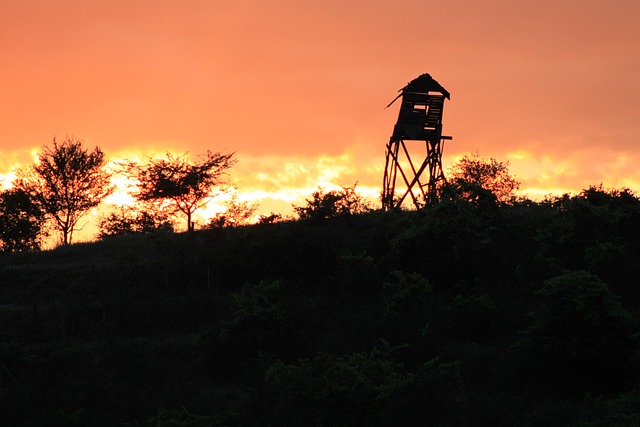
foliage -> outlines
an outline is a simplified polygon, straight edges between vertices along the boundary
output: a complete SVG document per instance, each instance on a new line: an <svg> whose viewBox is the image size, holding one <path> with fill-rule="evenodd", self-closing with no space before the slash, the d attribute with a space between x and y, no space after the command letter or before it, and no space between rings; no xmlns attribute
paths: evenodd
<svg viewBox="0 0 640 427"><path fill-rule="evenodd" d="M36 203L32 199L29 194L19 189L11 189L0 192L0 252L9 252L32 251L40 249L42 239L44 236L43 228L45 220L44 213Z"/></svg>
<svg viewBox="0 0 640 427"><path fill-rule="evenodd" d="M269 215L267 215L261 214L258 219L257 223L260 224L271 224L283 221L284 220L282 215L271 212Z"/></svg>
<svg viewBox="0 0 640 427"><path fill-rule="evenodd" d="M597 414L592 420L575 423L572 427L627 427L640 425L640 392L636 390L609 400L597 399L590 398L588 403L597 410Z"/></svg>
<svg viewBox="0 0 640 427"><path fill-rule="evenodd" d="M588 272L578 271L563 274L545 281L543 287L535 293L542 298L542 305L534 314L534 320L525 333L520 344L526 351L540 356L545 371L553 374L561 389L580 392L608 390L614 378L617 385L627 374L626 364L630 355L631 345L630 337L633 329L632 317L621 305L616 295L612 293L606 284Z"/></svg>
<svg viewBox="0 0 640 427"><path fill-rule="evenodd" d="M267 371L266 378L273 385L274 401L272 425L305 425L376 426L417 424L422 425L426 420L437 421L451 399L457 394L459 385L456 366L442 364L436 359L425 362L416 372L407 372L402 363L395 360L392 354L395 349L386 344L369 352L358 352L342 356L319 353L310 359L302 359L290 364L278 361Z"/></svg>
<svg viewBox="0 0 640 427"><path fill-rule="evenodd" d="M629 286L630 277L625 273L636 265L635 258L640 255L640 246L634 242L640 242L640 200L627 189L617 190L606 190L599 186L592 186L576 195L564 195L547 199L541 203L542 208L552 213L544 227L540 228L538 233L542 244L540 256L551 259L571 270L586 270L594 273L608 284L613 291L626 300L640 301L640 288L636 286Z"/></svg>
<svg viewBox="0 0 640 427"><path fill-rule="evenodd" d="M282 287L282 282L278 280L271 282L267 282L263 281L256 284L249 283L244 285L241 290L232 295L232 301L233 317L227 326L232 327L236 325L241 324L249 319L254 319L259 322L263 322L269 320L282 320L284 317L282 303L276 298Z"/></svg>
<svg viewBox="0 0 640 427"><path fill-rule="evenodd" d="M197 162L191 163L187 160L186 155L178 156L167 153L165 159L151 159L147 165L139 165L133 162L128 163L127 167L129 175L138 181L138 191L135 196L138 200L146 202L154 201L161 204L168 202L174 214L180 212L186 216L187 225L189 230L193 230L192 215L196 210L207 205L213 197L218 194L225 183L223 176L234 163L233 154L223 154L209 151Z"/></svg>
<svg viewBox="0 0 640 427"><path fill-rule="evenodd" d="M357 183L350 187L345 187L341 190L334 190L325 192L321 187L313 193L311 199L306 199L306 206L294 206L294 210L302 220L314 220L316 221L343 216L353 215L368 212L370 209L367 202L356 192Z"/></svg>
<svg viewBox="0 0 640 427"><path fill-rule="evenodd" d="M480 209L470 203L448 200L420 211L376 211L318 221L286 221L273 224L200 230L193 233L140 233L31 253L8 254L0 258L0 424L18 427L40 425L144 426L169 425L298 425L577 426L632 425L637 422L640 351L637 316L640 311L640 200L628 191L590 188L581 193L542 202L518 201Z"/></svg>
<svg viewBox="0 0 640 427"><path fill-rule="evenodd" d="M90 209L96 207L112 190L109 184L109 174L104 170L105 162L104 153L97 146L90 152L84 148L83 141L72 137L67 137L60 145L54 137L52 146L44 146L38 157L38 162L28 170L19 171L18 178L14 183L16 188L27 193L54 222L54 226L61 234L61 240L64 245L70 244L78 222Z"/></svg>
<svg viewBox="0 0 640 427"><path fill-rule="evenodd" d="M388 279L382 283L381 301L382 327L385 339L397 343L411 343L412 347L405 350L406 361L415 363L433 352L428 342L433 329L433 321L443 314L437 310L436 296L428 282L424 277L416 273L406 273L402 271L393 271Z"/></svg>
<svg viewBox="0 0 640 427"><path fill-rule="evenodd" d="M476 153L471 155L467 154L449 169L449 185L447 190L457 197L475 204L480 204L493 201L500 203L508 203L513 201L520 184L509 172L509 162L500 162L493 158L486 160Z"/></svg>
<svg viewBox="0 0 640 427"><path fill-rule="evenodd" d="M282 282L278 280L271 282L262 281L256 284L250 283L245 284L239 291L231 295L230 307L232 311L229 319L222 322L219 337L230 356L238 362L263 352L276 352L287 346L287 342L284 336L284 329L286 321L286 310L282 300Z"/></svg>
<svg viewBox="0 0 640 427"><path fill-rule="evenodd" d="M231 227L251 224L255 213L259 206L257 204L245 201L243 202L238 199L237 193L234 193L229 201L225 202L225 211L217 214L209 220L208 227L212 228L227 227Z"/></svg>
<svg viewBox="0 0 640 427"><path fill-rule="evenodd" d="M422 309L429 303L432 290L428 283L429 282L417 273L407 274L401 271L394 271L392 274L394 280L383 284L383 293L382 298L386 314L404 314Z"/></svg>
<svg viewBox="0 0 640 427"><path fill-rule="evenodd" d="M173 224L168 214L158 210L148 209L138 209L134 207L123 205L116 210L101 218L98 225L99 233L99 238L103 239L109 237L137 233L148 233L159 230L169 231L173 231Z"/></svg>
<svg viewBox="0 0 640 427"><path fill-rule="evenodd" d="M146 421L145 427L215 427L228 425L221 420L221 417L214 416L198 415L191 413L187 408L183 407L177 410L159 409L157 414Z"/></svg>

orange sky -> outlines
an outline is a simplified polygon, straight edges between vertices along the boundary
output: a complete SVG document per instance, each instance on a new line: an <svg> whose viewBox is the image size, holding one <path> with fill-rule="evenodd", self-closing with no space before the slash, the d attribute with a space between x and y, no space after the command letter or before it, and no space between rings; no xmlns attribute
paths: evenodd
<svg viewBox="0 0 640 427"><path fill-rule="evenodd" d="M511 169L532 198L551 192L579 190L593 184L640 189L640 2L633 0L440 1L410 0L269 0L0 0L0 175L32 161L32 153L55 136L73 135L102 148L110 158L153 155L168 150L195 155L210 151L236 151L239 162L230 173L241 191L258 198L270 194L279 201L261 200L266 210L291 210L292 196L309 195L317 185L358 185L379 193L384 163L384 148L397 117L397 105L383 109L402 86L427 71L453 95L444 110L444 133L455 138L445 146L444 167L463 154L477 150L481 156L511 161Z"/></svg>

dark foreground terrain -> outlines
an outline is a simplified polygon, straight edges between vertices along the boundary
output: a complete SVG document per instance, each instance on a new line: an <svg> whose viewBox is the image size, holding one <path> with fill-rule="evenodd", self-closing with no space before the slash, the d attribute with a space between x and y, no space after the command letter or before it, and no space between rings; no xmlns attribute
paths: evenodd
<svg viewBox="0 0 640 427"><path fill-rule="evenodd" d="M578 195L541 203L491 204L445 203L421 212L373 213L316 221L299 221L199 231L192 234L157 234L124 236L37 253L7 255L0 258L0 425L5 426L452 426L640 426L640 327L640 200L627 193L590 190Z"/></svg>

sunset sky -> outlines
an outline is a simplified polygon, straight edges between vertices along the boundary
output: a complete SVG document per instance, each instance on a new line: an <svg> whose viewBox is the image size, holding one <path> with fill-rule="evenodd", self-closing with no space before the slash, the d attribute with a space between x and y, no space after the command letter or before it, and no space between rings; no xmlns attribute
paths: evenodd
<svg viewBox="0 0 640 427"><path fill-rule="evenodd" d="M444 109L444 134L454 136L445 146L444 168L464 154L477 151L481 156L511 162L510 170L523 184L525 194L537 199L545 194L579 190L594 184L640 191L640 8L639 0L433 1L423 0L269 0L0 0L0 172L7 180L15 167L32 163L34 150L68 134L83 139L88 146L100 146L110 159L145 158L169 151L195 156L209 151L236 152L237 162L230 175L240 192L259 201L265 210L290 214L291 206L319 186L355 184L373 194L381 192L385 147L398 114L398 104L384 108L404 85L422 73L429 73L452 94Z"/></svg>

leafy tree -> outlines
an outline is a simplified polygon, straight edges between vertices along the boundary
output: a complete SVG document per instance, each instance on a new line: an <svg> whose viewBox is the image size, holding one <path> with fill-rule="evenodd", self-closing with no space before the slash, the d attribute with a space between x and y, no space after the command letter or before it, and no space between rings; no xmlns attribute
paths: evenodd
<svg viewBox="0 0 640 427"><path fill-rule="evenodd" d="M508 203L512 201L521 184L509 172L509 162L500 162L493 158L488 160L480 157L476 154L466 155L449 169L449 189L455 196L473 203L479 203L484 200L491 200L500 203Z"/></svg>
<svg viewBox="0 0 640 427"><path fill-rule="evenodd" d="M109 183L110 177L109 173L104 170L105 162L105 155L98 146L92 151L85 150L83 140L67 137L62 143L58 143L54 137L52 146L44 146L38 157L38 162L25 171L19 171L18 178L14 183L16 188L28 194L37 204L54 222L54 226L61 234L61 240L64 245L70 244L78 222L90 209L95 207L113 191Z"/></svg>
<svg viewBox="0 0 640 427"><path fill-rule="evenodd" d="M45 219L44 213L34 201L29 194L19 189L11 189L0 192L0 251L5 252L31 251L40 249L41 243L41 239L44 235L43 230Z"/></svg>
<svg viewBox="0 0 640 427"><path fill-rule="evenodd" d="M110 212L107 216L102 217L98 225L99 231L99 237L103 239L112 236L140 233L147 233L159 230L173 231L173 224L166 212L155 210L138 209L128 206L122 206L118 210Z"/></svg>
<svg viewBox="0 0 640 427"><path fill-rule="evenodd" d="M186 216L187 225L189 230L193 230L192 214L198 209L207 205L213 197L218 194L215 190L226 183L221 177L235 162L232 154L213 153L209 151L199 162L191 163L187 160L186 155L177 156L167 153L165 159L151 159L147 165L141 165L131 162L127 166L130 175L138 181L137 199L144 202L168 203L173 214L182 213Z"/></svg>
<svg viewBox="0 0 640 427"><path fill-rule="evenodd" d="M345 187L341 190L334 190L326 192L321 188L314 192L311 199L306 199L307 206L294 206L294 209L302 220L322 220L342 216L358 214L367 212L371 209L368 204L356 191L357 183L350 187Z"/></svg>

